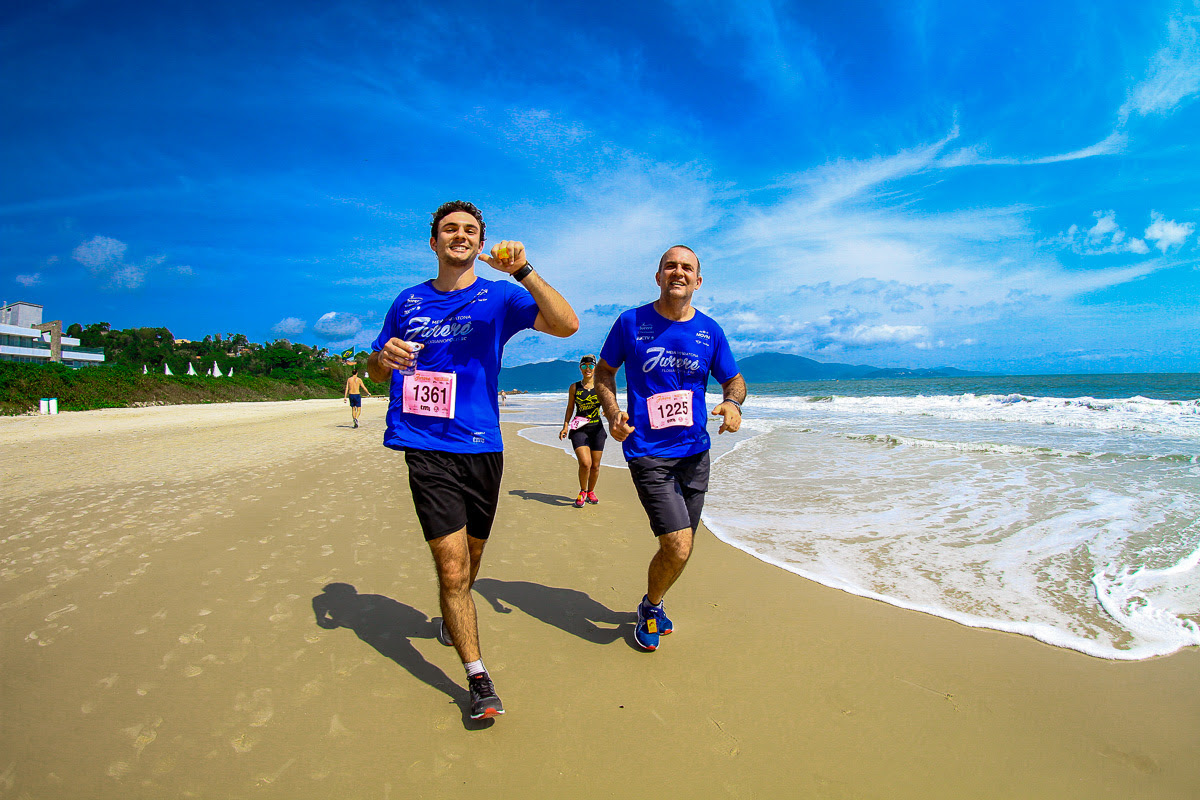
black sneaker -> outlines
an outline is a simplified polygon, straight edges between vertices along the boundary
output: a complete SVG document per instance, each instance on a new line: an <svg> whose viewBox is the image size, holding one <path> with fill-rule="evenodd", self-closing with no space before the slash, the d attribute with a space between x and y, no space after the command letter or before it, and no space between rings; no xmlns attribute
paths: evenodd
<svg viewBox="0 0 1200 800"><path fill-rule="evenodd" d="M446 646L453 646L453 640L448 630L445 625L444 619L440 619L437 634L437 638L440 643Z"/></svg>
<svg viewBox="0 0 1200 800"><path fill-rule="evenodd" d="M476 720L496 717L505 713L502 703L495 692L494 686L488 674L484 672L469 676L468 681L471 698L470 718Z"/></svg>

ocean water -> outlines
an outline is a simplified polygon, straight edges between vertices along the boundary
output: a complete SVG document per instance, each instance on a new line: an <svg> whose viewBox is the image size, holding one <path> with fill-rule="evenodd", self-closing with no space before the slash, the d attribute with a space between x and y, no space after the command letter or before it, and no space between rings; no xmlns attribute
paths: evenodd
<svg viewBox="0 0 1200 800"><path fill-rule="evenodd" d="M1052 376L752 384L741 432L714 438L713 473L703 521L719 538L767 562L828 586L971 625L1013 632L1105 659L1144 659L1200 644L1200 375L1129 375L1121 376ZM521 435L538 443L568 449L556 440L566 402L563 395L519 395L503 419L536 423ZM618 447L610 442L604 463L623 464Z"/></svg>

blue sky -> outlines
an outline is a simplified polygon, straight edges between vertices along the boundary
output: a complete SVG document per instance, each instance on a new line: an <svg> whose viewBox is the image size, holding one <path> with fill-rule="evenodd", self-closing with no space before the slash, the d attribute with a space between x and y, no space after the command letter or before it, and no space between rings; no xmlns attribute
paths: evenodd
<svg viewBox="0 0 1200 800"><path fill-rule="evenodd" d="M257 342L281 338L342 348L370 342L397 291L433 275L428 216L444 199L470 199L485 211L490 239L522 239L536 267L580 311L581 331L568 341L524 333L509 343L508 365L597 351L618 310L653 299L656 258L670 245L684 242L700 253L705 280L695 303L721 321L738 355L781 350L823 361L1022 372L1200 371L1200 155L1200 2L747 2L516 3L216 2L46 2L8 8L0 19L0 299L40 302L48 319L169 327L178 338L241 331Z"/></svg>

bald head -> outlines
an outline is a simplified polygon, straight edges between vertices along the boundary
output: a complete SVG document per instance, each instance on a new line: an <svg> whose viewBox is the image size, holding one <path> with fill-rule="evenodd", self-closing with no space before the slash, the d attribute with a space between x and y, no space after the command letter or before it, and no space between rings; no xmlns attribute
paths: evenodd
<svg viewBox="0 0 1200 800"><path fill-rule="evenodd" d="M669 248L662 256L659 263L658 269L659 273L670 260L674 260L682 253L689 253L698 274L700 270L700 261L697 254L690 248L684 245L676 245Z"/></svg>

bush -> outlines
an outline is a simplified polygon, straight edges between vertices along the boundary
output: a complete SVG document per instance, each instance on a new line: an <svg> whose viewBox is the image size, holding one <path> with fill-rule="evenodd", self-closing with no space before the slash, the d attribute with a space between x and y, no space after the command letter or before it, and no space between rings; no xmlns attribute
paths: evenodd
<svg viewBox="0 0 1200 800"><path fill-rule="evenodd" d="M141 370L119 365L106 365L73 370L60 364L38 364L0 362L0 414L9 415L36 412L41 398L57 397L60 410L71 411L142 405L161 405L218 402L287 400L341 397L345 383L326 371L306 370L285 370L289 375L270 378L236 374L231 378L219 378L141 374Z"/></svg>

